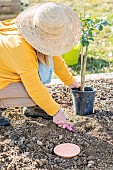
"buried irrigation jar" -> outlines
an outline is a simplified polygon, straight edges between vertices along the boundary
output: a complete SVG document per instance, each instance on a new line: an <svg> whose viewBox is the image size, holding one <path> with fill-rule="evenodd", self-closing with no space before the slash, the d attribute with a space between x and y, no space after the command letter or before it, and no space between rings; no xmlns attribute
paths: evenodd
<svg viewBox="0 0 113 170"><path fill-rule="evenodd" d="M85 83L85 75L87 60L88 53L90 41L94 41L95 35L99 36L99 32L97 31L101 31L103 30L103 26L106 26L108 24L106 20L101 18L97 18L95 17L93 18L89 15L83 16L85 17L81 18L82 31L81 42L80 40L81 48L81 81L81 85L80 89L72 89L73 98L74 110L75 114L83 115L87 115L93 113L95 95L97 90L91 87L84 87ZM85 15L85 10L84 13Z"/></svg>

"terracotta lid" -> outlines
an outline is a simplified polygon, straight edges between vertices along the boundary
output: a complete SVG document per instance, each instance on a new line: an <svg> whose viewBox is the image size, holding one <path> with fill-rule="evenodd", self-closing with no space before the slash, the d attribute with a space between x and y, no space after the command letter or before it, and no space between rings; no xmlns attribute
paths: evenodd
<svg viewBox="0 0 113 170"><path fill-rule="evenodd" d="M70 143L62 143L64 144L57 145L54 149L54 153L59 156L67 158L70 158L75 156L79 154L80 152L80 147L77 145Z"/></svg>

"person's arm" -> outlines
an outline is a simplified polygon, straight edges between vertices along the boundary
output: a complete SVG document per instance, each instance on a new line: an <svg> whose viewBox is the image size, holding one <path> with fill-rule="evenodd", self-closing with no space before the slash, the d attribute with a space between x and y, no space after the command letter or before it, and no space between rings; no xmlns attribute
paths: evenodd
<svg viewBox="0 0 113 170"><path fill-rule="evenodd" d="M54 67L54 71L56 74L61 80L64 84L65 85L67 85L70 89L75 88L79 88L80 87L80 83L76 81L72 75L72 74L69 70L67 66L61 56L55 56L53 57Z"/></svg>
<svg viewBox="0 0 113 170"><path fill-rule="evenodd" d="M60 105L56 103L52 97L51 96L47 89L40 80L38 75L37 73L37 69L33 68L30 68L30 70L26 70L25 72L21 73L20 74L21 79L29 95L38 106L39 106L44 110L50 115L52 116L58 112L60 108Z"/></svg>
<svg viewBox="0 0 113 170"><path fill-rule="evenodd" d="M36 61L37 57L34 51L34 50L28 48L26 49L28 50L24 49L24 52L20 57L19 53L16 60L16 64L15 67L16 71L20 76L21 80L25 87L25 88L29 95L37 105L43 109L47 113L52 116L56 114L60 109L60 105L57 103L55 101L51 96L48 90L47 89L40 80L38 73L38 61Z"/></svg>
<svg viewBox="0 0 113 170"><path fill-rule="evenodd" d="M64 84L68 86L74 83L75 81L75 80L68 68L61 56L53 56L54 67L54 71L56 75L57 75Z"/></svg>

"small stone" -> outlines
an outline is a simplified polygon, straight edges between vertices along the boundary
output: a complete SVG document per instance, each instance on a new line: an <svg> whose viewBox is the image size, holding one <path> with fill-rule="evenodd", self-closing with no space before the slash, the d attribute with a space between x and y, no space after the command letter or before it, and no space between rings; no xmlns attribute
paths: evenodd
<svg viewBox="0 0 113 170"><path fill-rule="evenodd" d="M63 135L59 135L59 138L60 140L63 139Z"/></svg>
<svg viewBox="0 0 113 170"><path fill-rule="evenodd" d="M80 160L78 160L77 164L79 167L82 163Z"/></svg>
<svg viewBox="0 0 113 170"><path fill-rule="evenodd" d="M90 161L91 159L91 161L95 159L94 156L90 156L86 159Z"/></svg>
<svg viewBox="0 0 113 170"><path fill-rule="evenodd" d="M74 134L72 135L75 137L78 135Z"/></svg>
<svg viewBox="0 0 113 170"><path fill-rule="evenodd" d="M87 160L83 160L83 164L86 165L87 164Z"/></svg>
<svg viewBox="0 0 113 170"><path fill-rule="evenodd" d="M74 157L75 162L77 159L78 161L78 157Z"/></svg>
<svg viewBox="0 0 113 170"><path fill-rule="evenodd" d="M5 162L5 159L3 158L0 160L3 162Z"/></svg>
<svg viewBox="0 0 113 170"><path fill-rule="evenodd" d="M60 163L60 161L61 163L60 158L55 158L54 161L56 163Z"/></svg>
<svg viewBox="0 0 113 170"><path fill-rule="evenodd" d="M15 145L15 141L13 140L12 140L9 145L12 146L14 146Z"/></svg>
<svg viewBox="0 0 113 170"><path fill-rule="evenodd" d="M77 169L77 165L74 165L74 170Z"/></svg>
<svg viewBox="0 0 113 170"><path fill-rule="evenodd" d="M54 165L51 165L52 170L54 167Z"/></svg>
<svg viewBox="0 0 113 170"><path fill-rule="evenodd" d="M87 166L88 168L92 167L92 164L88 164Z"/></svg>
<svg viewBox="0 0 113 170"><path fill-rule="evenodd" d="M26 151L28 152L30 150L29 147L26 147Z"/></svg>
<svg viewBox="0 0 113 170"><path fill-rule="evenodd" d="M41 146L42 146L43 143L41 141L37 140L37 144Z"/></svg>
<svg viewBox="0 0 113 170"><path fill-rule="evenodd" d="M50 143L49 141L48 141L46 141L46 147L48 145L49 147Z"/></svg>
<svg viewBox="0 0 113 170"><path fill-rule="evenodd" d="M54 169L59 169L59 166L55 165L54 164Z"/></svg>
<svg viewBox="0 0 113 170"><path fill-rule="evenodd" d="M113 116L111 116L112 121L113 120Z"/></svg>
<svg viewBox="0 0 113 170"><path fill-rule="evenodd" d="M23 156L25 156L25 157L29 155L30 152L25 152L24 151Z"/></svg>
<svg viewBox="0 0 113 170"><path fill-rule="evenodd" d="M92 161L88 161L88 167L92 167L95 163L95 162L91 160Z"/></svg>
<svg viewBox="0 0 113 170"><path fill-rule="evenodd" d="M35 162L37 161L33 162L33 165L37 166L37 162Z"/></svg>
<svg viewBox="0 0 113 170"><path fill-rule="evenodd" d="M44 164L48 164L48 160L44 159L40 159L41 163Z"/></svg>
<svg viewBox="0 0 113 170"><path fill-rule="evenodd" d="M88 161L88 163L93 164L95 164L95 162L91 160L92 161Z"/></svg>
<svg viewBox="0 0 113 170"><path fill-rule="evenodd" d="M43 150L47 152L48 150L48 148L47 147L43 147Z"/></svg>
<svg viewBox="0 0 113 170"><path fill-rule="evenodd" d="M32 139L34 142L37 138L38 137L33 137Z"/></svg>
<svg viewBox="0 0 113 170"><path fill-rule="evenodd" d="M8 165L7 170L14 170L15 169L13 164L9 164L9 167Z"/></svg>
<svg viewBox="0 0 113 170"><path fill-rule="evenodd" d="M31 167L25 167L25 170L31 170Z"/></svg>
<svg viewBox="0 0 113 170"><path fill-rule="evenodd" d="M20 146L23 145L24 141L25 141L25 137L21 137L19 141L18 142L19 147Z"/></svg>
<svg viewBox="0 0 113 170"><path fill-rule="evenodd" d="M35 161L40 165L38 166L42 167L43 163L38 159Z"/></svg>

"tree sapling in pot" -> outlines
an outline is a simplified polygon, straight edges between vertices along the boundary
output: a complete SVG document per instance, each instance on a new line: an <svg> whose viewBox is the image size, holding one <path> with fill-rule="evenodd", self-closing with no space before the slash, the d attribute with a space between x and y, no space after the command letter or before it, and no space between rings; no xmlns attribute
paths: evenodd
<svg viewBox="0 0 113 170"><path fill-rule="evenodd" d="M109 23L105 20L101 18L97 18L93 17L93 18L89 15L83 16L85 17L81 18L82 30L82 34L80 42L81 46L81 87L78 89L72 89L73 99L74 109L74 113L80 115L87 115L93 113L94 109L94 103L96 91L96 89L91 87L86 87L85 84L85 76L87 60L88 52L90 43L93 41L94 41L95 35L98 35L99 37L99 31L102 31L104 26L107 26L108 24Z"/></svg>

